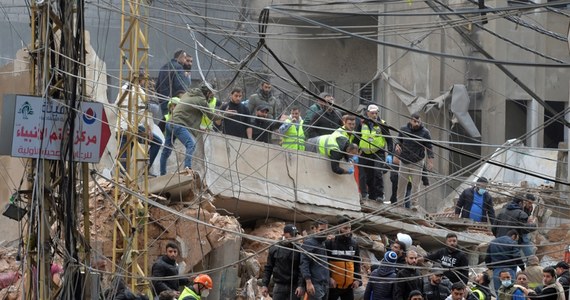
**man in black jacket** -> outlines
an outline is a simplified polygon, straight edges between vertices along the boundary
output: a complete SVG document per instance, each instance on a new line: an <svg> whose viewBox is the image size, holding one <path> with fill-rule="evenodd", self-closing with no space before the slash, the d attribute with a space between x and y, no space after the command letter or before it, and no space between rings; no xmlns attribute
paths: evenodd
<svg viewBox="0 0 570 300"><path fill-rule="evenodd" d="M312 138L323 135L332 134L335 130L343 125L342 120L342 116L332 105L334 102L334 98L330 97L324 99L328 101L323 108L314 114L309 124L304 124L309 126L305 133L307 138Z"/></svg>
<svg viewBox="0 0 570 300"><path fill-rule="evenodd" d="M219 110L223 111L224 117L222 121L223 133L226 134L242 138L252 139L252 129L249 109L242 102L243 92L241 88L234 88L230 93L230 100L221 106Z"/></svg>
<svg viewBox="0 0 570 300"><path fill-rule="evenodd" d="M394 299L407 299L411 291L416 290L423 291L423 281L419 272L417 268L416 269L418 256L416 251L412 250L408 250L406 254L406 266L399 271L397 277L395 285L395 290Z"/></svg>
<svg viewBox="0 0 570 300"><path fill-rule="evenodd" d="M266 143L270 143L271 132L279 128L282 123L269 119L268 120L269 107L265 105L261 105L256 108L256 113L255 111L256 118L252 118L252 126L253 140L254 140Z"/></svg>
<svg viewBox="0 0 570 300"><path fill-rule="evenodd" d="M569 266L566 262L562 261L556 264L556 274L558 278L557 281L561 284L564 289L565 296L569 294L570 284L570 277Z"/></svg>
<svg viewBox="0 0 570 300"><path fill-rule="evenodd" d="M338 222L342 224L339 230L339 234L332 239L327 240L325 244L327 251L331 280L328 300L336 300L339 298L342 300L354 300L354 294L353 290L362 285L360 273L360 263L361 259L358 245L356 241L352 236L352 231L349 218L340 218L342 219Z"/></svg>
<svg viewBox="0 0 570 300"><path fill-rule="evenodd" d="M423 125L419 114L413 113L408 124L400 129L400 131L395 148L395 152L398 156L400 161L398 187L398 201L404 204L407 183L412 182L411 197L412 208L417 210L418 204L417 195L424 165L424 161L427 155L426 170L431 171L433 167L433 159L434 155L432 149L431 136L429 131Z"/></svg>
<svg viewBox="0 0 570 300"><path fill-rule="evenodd" d="M455 213L456 217L469 218L474 221L487 223L489 220L492 224L495 220L495 213L493 205L493 200L486 188L489 181L484 177L479 177L474 187L464 190L460 196L455 208Z"/></svg>
<svg viewBox="0 0 570 300"><path fill-rule="evenodd" d="M166 244L166 254L158 258L156 262L153 265L151 270L152 284L155 295L159 295L162 291L169 290L173 290L177 296L180 295L180 288L188 284L189 280L185 278L176 279L178 278L171 279L171 277L179 276L178 265L176 261L179 251L178 245L172 241ZM162 279L162 277L170 278L168 279Z"/></svg>
<svg viewBox="0 0 570 300"><path fill-rule="evenodd" d="M516 196L512 200L501 213L499 213L496 219L495 226L492 227L492 231L495 237L505 236L511 229L515 229L518 233L519 238L523 234L525 234L536 230L537 225L533 217L529 223L529 215L522 210L522 201L523 201L520 197Z"/></svg>
<svg viewBox="0 0 570 300"><path fill-rule="evenodd" d="M458 249L458 239L456 233L449 233L446 237L446 247L440 249L427 255L425 259L440 263L443 268L447 269L443 274L453 283L461 281L465 284L469 281L469 268L468 270L469 262L467 256L462 251Z"/></svg>
<svg viewBox="0 0 570 300"><path fill-rule="evenodd" d="M432 273L429 277L428 281L424 285L423 292L426 300L445 300L449 296L451 292L449 288L442 284L442 280L444 276L443 270L441 265L434 263L432 267L431 273Z"/></svg>
<svg viewBox="0 0 570 300"><path fill-rule="evenodd" d="M311 236L305 240L302 246L303 251L301 255L301 261L300 268L303 280L305 281L306 287L306 291L308 295L308 300L322 300L326 299L328 292L330 276L327 261L327 254L324 243L327 237L326 232L328 229L328 222L325 220L317 220L312 225L313 231Z"/></svg>
<svg viewBox="0 0 570 300"><path fill-rule="evenodd" d="M283 234L283 240L276 245L270 246L267 262L264 269L261 292L263 296L267 296L269 283L272 275L274 283L272 300L298 300L304 294L302 279L300 275L300 252L295 250L296 246L291 240L295 238L298 232L296 226L292 224L288 224L284 227Z"/></svg>

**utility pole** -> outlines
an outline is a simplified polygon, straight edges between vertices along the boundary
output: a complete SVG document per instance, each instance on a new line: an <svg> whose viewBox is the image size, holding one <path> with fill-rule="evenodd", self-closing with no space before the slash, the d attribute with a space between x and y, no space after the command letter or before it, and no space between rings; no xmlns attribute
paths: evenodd
<svg viewBox="0 0 570 300"><path fill-rule="evenodd" d="M148 102L144 90L148 77L148 42L146 38L147 34L148 7L150 1L138 0L122 0L120 51L119 85L120 89L117 104L119 109L118 118L119 123L127 124L126 131L119 128L117 136L119 148L117 156L120 163L116 163L115 174L115 180L116 184L114 192L115 202L124 214L119 214L114 223L113 240L113 273L123 275L128 286L134 291L143 292L152 297L148 282L145 277L148 272L148 234L147 230L148 216L148 203L140 201L139 197L148 198L148 156L149 142L148 133L152 128L152 120L147 120ZM145 132L138 129L141 124L145 124ZM122 181L122 186L117 185Z"/></svg>

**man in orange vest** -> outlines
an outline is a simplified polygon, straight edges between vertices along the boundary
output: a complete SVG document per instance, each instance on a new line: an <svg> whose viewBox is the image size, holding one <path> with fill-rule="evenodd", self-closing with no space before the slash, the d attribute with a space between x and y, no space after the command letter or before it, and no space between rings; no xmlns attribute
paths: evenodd
<svg viewBox="0 0 570 300"><path fill-rule="evenodd" d="M352 236L351 224L349 218L342 218L339 221L340 226L338 235L331 239L326 241L325 244L327 250L328 262L330 269L330 278L329 300L353 300L354 296L353 290L362 285L360 273L360 256L358 244Z"/></svg>

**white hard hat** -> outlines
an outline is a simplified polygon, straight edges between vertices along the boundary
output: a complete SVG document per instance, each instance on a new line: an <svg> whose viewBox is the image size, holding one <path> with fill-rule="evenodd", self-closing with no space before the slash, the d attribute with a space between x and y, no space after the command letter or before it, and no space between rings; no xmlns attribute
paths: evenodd
<svg viewBox="0 0 570 300"><path fill-rule="evenodd" d="M397 240L405 244L406 246L406 250L410 249L413 243L413 241L410 235L402 233L398 233L397 236Z"/></svg>

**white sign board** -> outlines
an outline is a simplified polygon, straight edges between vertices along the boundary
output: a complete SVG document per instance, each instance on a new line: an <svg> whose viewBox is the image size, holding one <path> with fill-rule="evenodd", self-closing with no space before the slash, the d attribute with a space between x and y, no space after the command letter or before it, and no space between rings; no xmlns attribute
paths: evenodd
<svg viewBox="0 0 570 300"><path fill-rule="evenodd" d="M65 149L62 149L62 142L73 142L73 161L95 163L99 162L101 155L110 135L109 129L102 104L95 102L79 102L79 106L76 110L75 126L73 132L69 132L69 126L65 127L65 122L69 115L70 107L55 99L44 99L40 97L24 96L16 96L12 150L11 155L15 157L38 158L53 160L60 160L65 153Z"/></svg>

